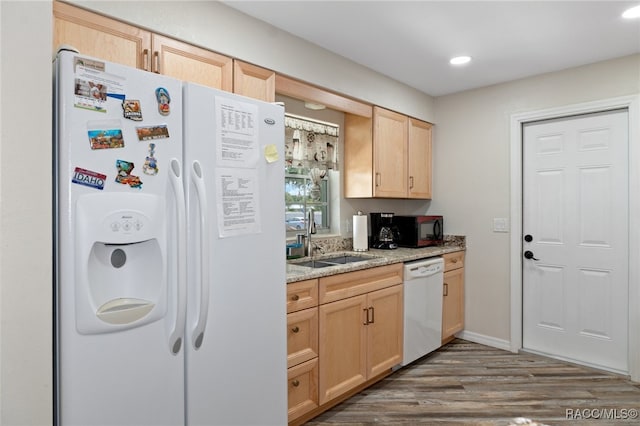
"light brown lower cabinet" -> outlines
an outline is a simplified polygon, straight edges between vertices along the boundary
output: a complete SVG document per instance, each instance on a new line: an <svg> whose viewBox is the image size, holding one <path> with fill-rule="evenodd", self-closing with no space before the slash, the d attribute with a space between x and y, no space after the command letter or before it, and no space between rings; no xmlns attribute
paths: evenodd
<svg viewBox="0 0 640 426"><path fill-rule="evenodd" d="M403 289L402 285L396 285L388 288L322 305L319 309L320 315L320 404L330 401L401 362L403 343Z"/></svg>
<svg viewBox="0 0 640 426"><path fill-rule="evenodd" d="M290 422L296 419L318 407L318 358L313 359L302 363L288 369L288 421Z"/></svg>
<svg viewBox="0 0 640 426"><path fill-rule="evenodd" d="M401 362L403 346L403 265L400 263L287 284L288 380L288 420L290 425L299 425L333 406L357 391L374 383L391 372L391 368Z"/></svg>
<svg viewBox="0 0 640 426"><path fill-rule="evenodd" d="M298 282L287 285L287 355L288 377L288 421L290 422L308 413L318 407L318 279L312 279Z"/></svg>
<svg viewBox="0 0 640 426"><path fill-rule="evenodd" d="M403 339L403 303L402 264L397 264L348 273L320 279L319 334L320 385L319 398L320 406L344 394L370 379L388 370L402 361ZM339 299L322 305L323 294L329 300ZM345 297L340 299L338 295L342 293Z"/></svg>
<svg viewBox="0 0 640 426"><path fill-rule="evenodd" d="M445 267L443 285L443 299L442 340L443 344L453 339L454 334L464 329L464 250L443 255L445 262Z"/></svg>

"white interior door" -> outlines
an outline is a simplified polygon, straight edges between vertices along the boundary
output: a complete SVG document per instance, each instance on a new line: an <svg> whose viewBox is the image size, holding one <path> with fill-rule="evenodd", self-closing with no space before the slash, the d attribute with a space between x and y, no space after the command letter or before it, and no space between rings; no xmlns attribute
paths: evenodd
<svg viewBox="0 0 640 426"><path fill-rule="evenodd" d="M593 366L624 373L628 372L628 116L627 109L530 123L524 126L523 151L523 348L529 350Z"/></svg>

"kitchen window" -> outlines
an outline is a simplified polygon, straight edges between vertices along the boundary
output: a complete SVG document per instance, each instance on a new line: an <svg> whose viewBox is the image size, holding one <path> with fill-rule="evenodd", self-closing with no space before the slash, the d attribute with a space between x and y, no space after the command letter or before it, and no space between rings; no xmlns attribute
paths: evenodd
<svg viewBox="0 0 640 426"><path fill-rule="evenodd" d="M285 226L288 236L306 232L308 225L306 220L308 211L313 210L317 233L329 232L330 227L330 197L327 176L329 169L337 170L337 146L339 130L339 125L291 114L285 114Z"/></svg>
<svg viewBox="0 0 640 426"><path fill-rule="evenodd" d="M329 200L328 181L324 178L320 180L318 184L314 184L311 178L308 174L293 174L287 173L285 177L285 225L288 235L293 235L306 232L308 225L306 221L308 211L312 209L314 213L314 218L316 225L316 231L319 233L326 232L330 229L329 212Z"/></svg>

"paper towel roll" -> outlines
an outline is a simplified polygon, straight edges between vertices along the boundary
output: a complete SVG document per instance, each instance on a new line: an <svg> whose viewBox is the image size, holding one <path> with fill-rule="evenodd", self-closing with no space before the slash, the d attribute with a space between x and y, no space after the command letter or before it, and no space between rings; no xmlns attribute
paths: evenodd
<svg viewBox="0 0 640 426"><path fill-rule="evenodd" d="M358 215L353 215L353 251L368 251L368 237L367 216L362 214L361 212L358 212Z"/></svg>

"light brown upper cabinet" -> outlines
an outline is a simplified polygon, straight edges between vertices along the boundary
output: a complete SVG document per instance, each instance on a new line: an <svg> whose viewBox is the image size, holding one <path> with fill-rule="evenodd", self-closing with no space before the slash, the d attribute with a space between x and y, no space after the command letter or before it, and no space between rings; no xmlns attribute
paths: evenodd
<svg viewBox="0 0 640 426"><path fill-rule="evenodd" d="M344 193L346 198L404 198L431 199L431 167L432 125L374 105L372 119L349 114L345 114L345 126Z"/></svg>
<svg viewBox="0 0 640 426"><path fill-rule="evenodd" d="M95 57L117 63L228 91L233 90L233 59L202 48L150 32L122 22L54 0L53 4L54 26L53 48L55 52L61 44L71 45L79 50L81 54Z"/></svg>
<svg viewBox="0 0 640 426"><path fill-rule="evenodd" d="M374 196L384 198L405 198L407 194L408 182L407 176L408 128L408 117L379 107L374 107L373 128L373 158Z"/></svg>
<svg viewBox="0 0 640 426"><path fill-rule="evenodd" d="M233 59L174 39L163 36L152 34L152 52L151 71L183 80L231 92L233 88Z"/></svg>
<svg viewBox="0 0 640 426"><path fill-rule="evenodd" d="M147 69L151 45L151 33L145 30L60 2L54 0L53 5L54 28L53 41L53 49L54 53L63 44L70 45L79 50L82 54L141 69Z"/></svg>
<svg viewBox="0 0 640 426"><path fill-rule="evenodd" d="M409 118L408 143L408 198L423 199L431 199L432 195L432 124L411 118Z"/></svg>
<svg viewBox="0 0 640 426"><path fill-rule="evenodd" d="M233 80L234 82L233 89L234 93L246 96L254 99L258 99L267 102L275 102L275 72L261 67L237 60L234 60Z"/></svg>

